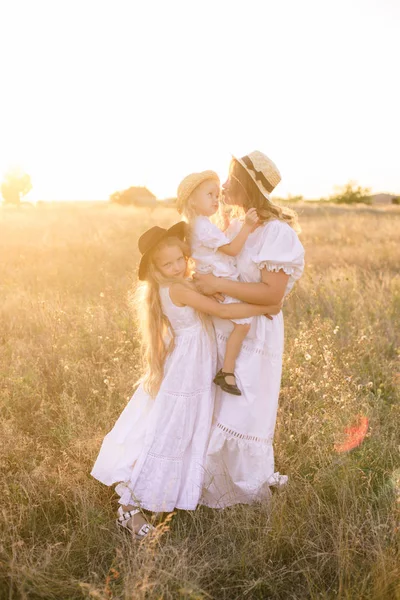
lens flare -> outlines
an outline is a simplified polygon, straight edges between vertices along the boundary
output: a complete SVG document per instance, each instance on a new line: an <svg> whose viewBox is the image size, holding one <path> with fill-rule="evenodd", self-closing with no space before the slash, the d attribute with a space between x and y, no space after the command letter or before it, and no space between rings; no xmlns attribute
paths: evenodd
<svg viewBox="0 0 400 600"><path fill-rule="evenodd" d="M339 443L335 444L334 449L335 447L336 452L341 453L347 452L359 446L363 441L367 433L368 429L369 422L367 417L359 414L355 425L345 428L344 433L344 439Z"/></svg>

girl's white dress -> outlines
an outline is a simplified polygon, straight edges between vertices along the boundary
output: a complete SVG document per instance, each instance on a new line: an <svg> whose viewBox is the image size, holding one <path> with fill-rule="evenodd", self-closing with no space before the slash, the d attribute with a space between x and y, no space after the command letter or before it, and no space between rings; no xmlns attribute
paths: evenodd
<svg viewBox="0 0 400 600"><path fill-rule="evenodd" d="M242 345L241 350L236 362L235 375L243 396L234 397L218 388L216 395L215 416L205 465L206 475L201 503L213 507L223 507L238 503L251 503L268 497L270 493L269 486L284 484L288 478L275 472L274 464L273 441L280 387L284 338L284 325L282 312L271 320L262 316L254 318L250 331ZM273 271L283 270L289 277L285 295L291 290L296 280L301 277L304 267L304 250L295 231L287 224L278 220L273 220L261 226L250 234L242 251L236 260L242 282L260 282L262 269ZM214 318L218 350L219 368L222 364L227 339L232 327L231 322ZM226 233L235 235L242 223L235 221Z"/></svg>
<svg viewBox="0 0 400 600"><path fill-rule="evenodd" d="M175 508L193 510L198 504L203 484L205 454L209 437L214 403L215 387L212 381L216 371L216 351L213 336L204 327L195 310L190 307L177 307L171 300L168 287L159 288L164 314L168 317L175 334L175 348L166 360L164 378L157 396L153 399L145 392L142 386L138 388L112 429L105 437L91 474L105 485L117 484L116 491L120 496L119 502L124 505L139 503L143 508L153 511L171 511Z"/></svg>

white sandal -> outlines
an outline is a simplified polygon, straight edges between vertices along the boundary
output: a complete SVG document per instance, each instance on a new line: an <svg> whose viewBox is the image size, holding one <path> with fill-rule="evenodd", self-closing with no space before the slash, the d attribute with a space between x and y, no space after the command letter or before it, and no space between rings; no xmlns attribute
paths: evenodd
<svg viewBox="0 0 400 600"><path fill-rule="evenodd" d="M149 533L155 529L152 525L148 523L144 523L140 528L138 532L135 532L132 528L128 526L130 519L135 515L142 511L138 508L124 512L121 505L118 510L119 517L116 521L117 526L122 529L128 530L131 534L136 540L143 540Z"/></svg>

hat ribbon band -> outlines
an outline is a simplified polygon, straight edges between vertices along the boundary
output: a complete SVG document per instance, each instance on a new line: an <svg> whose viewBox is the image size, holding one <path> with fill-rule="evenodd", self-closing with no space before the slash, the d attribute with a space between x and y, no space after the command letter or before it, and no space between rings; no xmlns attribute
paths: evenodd
<svg viewBox="0 0 400 600"><path fill-rule="evenodd" d="M247 155L241 159L246 165L249 170L253 171L256 181L258 181L262 183L266 190L270 193L272 192L274 188L261 171L257 171L254 166L250 158Z"/></svg>

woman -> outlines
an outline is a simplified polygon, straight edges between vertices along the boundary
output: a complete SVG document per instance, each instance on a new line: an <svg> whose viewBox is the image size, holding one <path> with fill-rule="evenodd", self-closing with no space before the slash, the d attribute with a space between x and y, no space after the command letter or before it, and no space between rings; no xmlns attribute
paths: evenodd
<svg viewBox="0 0 400 600"><path fill-rule="evenodd" d="M274 472L273 440L281 378L284 332L283 316L281 312L271 320L256 316L237 360L235 374L242 395L234 397L218 388L216 399L216 405L205 467L206 475L201 503L211 507L220 508L239 503L250 503L267 498L270 494L269 486L286 484L287 477ZM200 291L209 295L224 294L252 304L279 304L301 276L304 268L304 249L296 234L297 218L293 211L279 207L271 201L270 194L282 178L274 163L263 153L256 151L240 159L232 158L229 177L223 188L226 203L238 206L243 212L256 207L260 223L249 236L237 260L241 281L233 281L208 275L195 275L196 283ZM220 367L225 353L225 348L232 323L214 317ZM235 235L241 226L240 220L235 220L226 231L227 235Z"/></svg>

